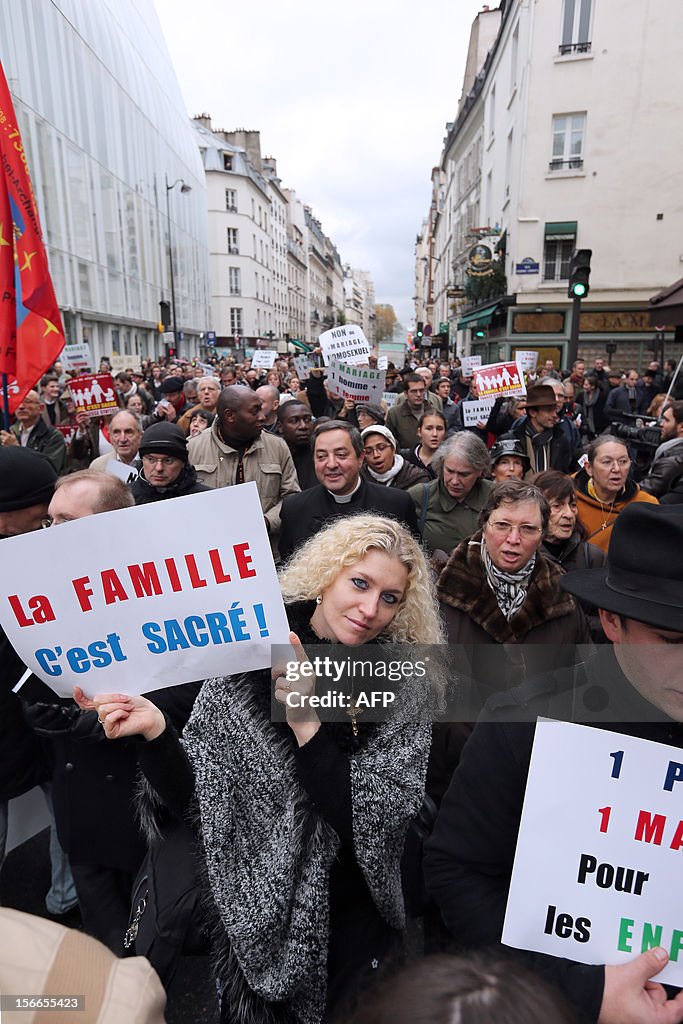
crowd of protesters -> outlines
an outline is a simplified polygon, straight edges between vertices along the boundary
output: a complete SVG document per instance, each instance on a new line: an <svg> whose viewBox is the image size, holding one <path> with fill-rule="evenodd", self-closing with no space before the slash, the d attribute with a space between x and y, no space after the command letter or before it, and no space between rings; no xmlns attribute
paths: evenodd
<svg viewBox="0 0 683 1024"><path fill-rule="evenodd" d="M277 668L154 691L147 697L75 693L73 701L59 700L34 677L17 695L12 690L25 668L0 630L0 866L5 854L9 800L41 785L52 817L47 914L77 924L120 958L129 953L136 876L154 849L157 876L181 893L173 942L147 954L167 989L194 927L202 934L196 949L216 955L220 1020L237 1024L316 1024L323 1021L592 1021L614 1024L683 1020L682 996L671 999L650 979L666 961L655 950L622 967L589 967L529 954L501 960L500 935L525 779L500 791L492 765L497 757L517 779L534 731L507 736L506 701L536 700L535 678L583 688L596 676L616 680L639 710L648 702L677 724L683 716L641 674L629 672L623 646L636 641L673 648L683 640L683 383L672 361L616 371L601 357L560 370L549 360L527 379L527 395L496 400L487 418L465 426L466 404L480 399L475 381L464 376L458 359L389 365L382 405L342 400L329 390L322 361L300 380L292 358L280 357L268 373L236 360L209 358L206 364L166 359L113 375L118 411L94 418L76 409L62 364L56 363L21 401L9 431L0 430L0 539L86 517L254 481L300 663L309 644L437 644L445 652L403 718L383 723L330 723L297 717L286 701L293 687ZM405 900L423 920L426 957L400 972ZM426 806L431 836L409 869L410 843ZM467 712L456 721L437 718L457 688L467 692ZM622 731L683 747L677 731L639 732L637 715ZM418 695L433 724L415 724L408 713ZM615 565L628 583L612 593L606 576ZM669 653L667 666L683 692L683 666ZM288 708L282 722L270 721L272 695ZM492 733L474 722L482 710L498 724ZM485 823L474 809L475 795L491 812ZM502 820L496 857L486 856ZM192 526L201 531L200 500Z"/></svg>

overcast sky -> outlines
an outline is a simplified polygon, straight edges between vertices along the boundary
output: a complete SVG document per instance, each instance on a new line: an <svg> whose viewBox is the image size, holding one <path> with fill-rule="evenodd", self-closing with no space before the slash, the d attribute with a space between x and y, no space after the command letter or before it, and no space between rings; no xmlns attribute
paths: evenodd
<svg viewBox="0 0 683 1024"><path fill-rule="evenodd" d="M279 0L154 0L189 114L210 113L214 129L260 129L262 154L276 156L281 181L309 205L345 261L372 273L378 302L392 303L400 320L408 324L414 314L414 240L429 206L431 169L439 160L446 122L454 119L460 93L471 22L482 6L481 0L423 0L416 4L392 0L349 0L332 4L311 0L284 4Z"/></svg>

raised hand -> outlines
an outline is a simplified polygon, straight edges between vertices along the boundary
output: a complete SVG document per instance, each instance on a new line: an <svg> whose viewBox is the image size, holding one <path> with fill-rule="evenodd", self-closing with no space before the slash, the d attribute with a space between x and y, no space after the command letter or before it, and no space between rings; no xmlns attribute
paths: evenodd
<svg viewBox="0 0 683 1024"><path fill-rule="evenodd" d="M275 683L275 700L285 705L287 722L294 733L300 746L310 740L320 727L320 721L316 713L311 709L308 698L314 694L316 681L313 672L313 667L297 635L292 632L288 638L294 652L294 661L285 665L275 665L272 670L272 676Z"/></svg>

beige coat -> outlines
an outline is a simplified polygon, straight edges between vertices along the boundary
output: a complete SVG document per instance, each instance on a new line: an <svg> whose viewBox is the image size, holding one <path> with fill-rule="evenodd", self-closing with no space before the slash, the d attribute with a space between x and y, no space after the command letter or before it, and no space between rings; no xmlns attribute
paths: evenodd
<svg viewBox="0 0 683 1024"><path fill-rule="evenodd" d="M277 540L280 528L280 512L282 500L285 496L300 492L297 475L289 448L283 439L264 430L260 436L245 452L243 458L244 482L256 481L262 509L268 526L273 552L277 554ZM194 466L199 481L213 488L231 486L236 483L239 453L224 442L218 432L218 419L210 427L188 441L189 462Z"/></svg>

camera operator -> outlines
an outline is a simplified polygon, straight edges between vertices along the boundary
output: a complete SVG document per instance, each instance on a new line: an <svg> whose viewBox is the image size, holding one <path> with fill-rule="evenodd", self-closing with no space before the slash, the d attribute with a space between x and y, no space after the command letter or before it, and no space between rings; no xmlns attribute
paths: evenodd
<svg viewBox="0 0 683 1024"><path fill-rule="evenodd" d="M664 408L659 426L662 443L657 448L648 474L641 484L642 489L660 499L676 488L683 476L683 401L669 401Z"/></svg>

